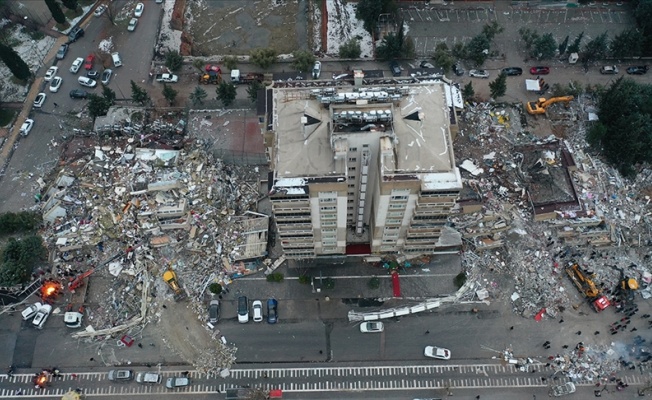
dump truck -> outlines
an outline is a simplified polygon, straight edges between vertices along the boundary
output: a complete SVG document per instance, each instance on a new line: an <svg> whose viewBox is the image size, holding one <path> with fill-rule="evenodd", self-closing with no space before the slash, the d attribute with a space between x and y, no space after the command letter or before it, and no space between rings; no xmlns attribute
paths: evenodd
<svg viewBox="0 0 652 400"><path fill-rule="evenodd" d="M263 73L253 73L241 74L240 70L235 69L231 71L231 79L232 83L239 84L247 84L251 83L255 81L259 82L263 82L265 78Z"/></svg>
<svg viewBox="0 0 652 400"><path fill-rule="evenodd" d="M222 76L220 72L212 71L212 70L200 75L199 79L199 83L204 84L214 84L216 85L221 83L222 81Z"/></svg>
<svg viewBox="0 0 652 400"><path fill-rule="evenodd" d="M174 293L175 300L179 300L185 297L184 293L182 289L179 284L179 282L176 274L173 270L169 269L163 273L163 279L170 288Z"/></svg>
<svg viewBox="0 0 652 400"><path fill-rule="evenodd" d="M170 83L174 83L178 82L178 76L172 74L164 73L162 74L157 74L156 73L155 78L157 82Z"/></svg>
<svg viewBox="0 0 652 400"><path fill-rule="evenodd" d="M580 292L590 303L596 312L599 312L609 307L610 303L606 296L602 295L600 290L593 281L590 276L591 274L581 269L577 263L573 263L570 267L566 268L566 272L570 279L576 286Z"/></svg>
<svg viewBox="0 0 652 400"><path fill-rule="evenodd" d="M552 104L560 102L564 102L567 104L574 99L574 96L563 96L559 97L553 97L549 99L540 98L536 101L532 102L526 102L525 106L528 113L532 115L545 114L547 107Z"/></svg>

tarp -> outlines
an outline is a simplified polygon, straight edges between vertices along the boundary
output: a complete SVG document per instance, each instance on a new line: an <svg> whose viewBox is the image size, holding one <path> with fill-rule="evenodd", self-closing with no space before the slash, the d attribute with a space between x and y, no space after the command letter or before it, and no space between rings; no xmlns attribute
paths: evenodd
<svg viewBox="0 0 652 400"><path fill-rule="evenodd" d="M546 311L546 308L542 308L535 316L534 319L537 321L541 321L542 317Z"/></svg>
<svg viewBox="0 0 652 400"><path fill-rule="evenodd" d="M533 79L527 79L525 80L526 86L526 90L529 91L534 91L538 92L541 91L540 83L539 80Z"/></svg>
<svg viewBox="0 0 652 400"><path fill-rule="evenodd" d="M395 271L394 272L393 270L392 275L393 293L394 297L401 297L401 293L400 282L399 274Z"/></svg>

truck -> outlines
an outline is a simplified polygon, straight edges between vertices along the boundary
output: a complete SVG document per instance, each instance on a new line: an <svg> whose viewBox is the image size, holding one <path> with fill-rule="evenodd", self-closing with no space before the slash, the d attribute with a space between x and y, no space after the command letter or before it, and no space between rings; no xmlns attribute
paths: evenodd
<svg viewBox="0 0 652 400"><path fill-rule="evenodd" d="M178 82L178 76L172 74L164 73L162 74L157 74L156 73L155 78L157 82L170 83L174 83Z"/></svg>
<svg viewBox="0 0 652 400"><path fill-rule="evenodd" d="M199 83L204 84L214 84L216 85L221 83L222 81L222 77L221 72L211 70L199 76Z"/></svg>
<svg viewBox="0 0 652 400"><path fill-rule="evenodd" d="M180 300L185 297L184 293L179 284L179 282L175 272L171 269L167 269L163 275L163 279L170 288L174 293L174 298L176 301Z"/></svg>
<svg viewBox="0 0 652 400"><path fill-rule="evenodd" d="M232 83L241 84L247 84L251 83L255 81L260 82L264 82L264 74L260 73L253 73L241 74L240 70L236 69L231 71L231 79Z"/></svg>
<svg viewBox="0 0 652 400"><path fill-rule="evenodd" d="M582 270L577 263L574 263L565 270L570 279L576 286L580 292L590 303L596 312L600 312L609 307L610 303L606 296L603 295L597 285L593 281L590 276L591 274Z"/></svg>

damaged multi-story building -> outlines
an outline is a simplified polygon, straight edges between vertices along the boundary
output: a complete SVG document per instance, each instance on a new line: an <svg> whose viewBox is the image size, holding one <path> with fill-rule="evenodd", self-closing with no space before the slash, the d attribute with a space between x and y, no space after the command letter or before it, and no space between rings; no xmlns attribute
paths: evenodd
<svg viewBox="0 0 652 400"><path fill-rule="evenodd" d="M267 94L267 130L274 133L273 145L268 150L271 166L269 191L277 233L285 255L288 259L305 259L354 255L402 255L410 257L456 249L460 242L459 235L447 225L448 216L462 187L462 181L455 163L450 126L456 125L455 98L460 99L458 89L443 81L411 82L406 84L369 86L362 85L361 71L356 71L355 84L351 86L312 88L273 87Z"/></svg>

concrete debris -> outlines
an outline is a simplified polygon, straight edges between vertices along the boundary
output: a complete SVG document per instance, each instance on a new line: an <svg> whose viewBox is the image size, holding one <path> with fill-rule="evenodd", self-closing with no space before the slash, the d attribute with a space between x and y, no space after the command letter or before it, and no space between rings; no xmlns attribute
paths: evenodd
<svg viewBox="0 0 652 400"><path fill-rule="evenodd" d="M590 98L582 96L568 108L554 106L536 119L525 115L521 106L501 106L485 103L467 105L461 115L459 132L455 140L455 151L464 183L464 187L450 224L462 233L464 242L463 263L469 279L475 279L487 286L488 300L510 295L514 312L528 318L552 318L570 307L579 309L589 305L565 273L565 268L577 262L588 274L601 292L613 303L619 304L618 287L623 277L616 267L624 269L622 274L639 282L636 298L652 297L649 247L652 243L652 214L650 204L652 193L652 169L641 169L635 179L628 180L620 176L618 172L587 152L589 148L584 138L589 119L588 112L596 110Z"/></svg>
<svg viewBox="0 0 652 400"><path fill-rule="evenodd" d="M188 145L182 151L157 142L160 147L153 147L153 139L113 139L103 145L79 150L81 154L62 168L50 187L44 189L41 204L44 219L48 224L43 236L52 254L53 266L51 277L67 282L83 274L97 274L109 278L102 306L85 308L90 328L76 334L80 337L109 338L147 323L156 323L161 314L147 309L159 306L162 299L171 299L174 294L162 279L162 275L168 268L175 272L180 288L188 297L191 309L203 320L207 319L208 285L219 282L225 289L233 278L251 273L273 263L265 259L267 252L269 217L256 211L260 197L258 187L260 178L257 169L226 165L200 147ZM229 367L235 359L234 350L215 337L215 347L219 350L194 361L197 368L208 371Z"/></svg>

